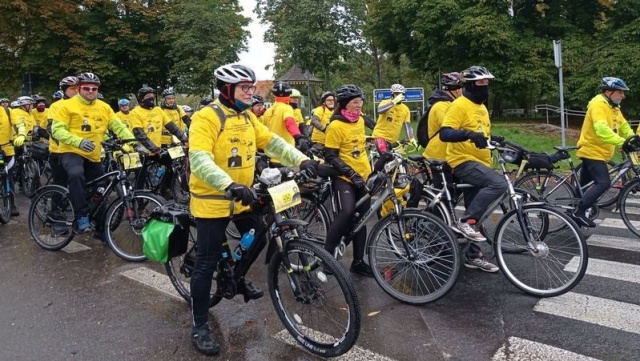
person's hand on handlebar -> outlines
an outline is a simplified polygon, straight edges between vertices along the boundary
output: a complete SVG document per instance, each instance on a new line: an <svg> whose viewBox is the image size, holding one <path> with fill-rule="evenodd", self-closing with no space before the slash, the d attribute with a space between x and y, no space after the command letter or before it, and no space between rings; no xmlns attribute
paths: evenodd
<svg viewBox="0 0 640 361"><path fill-rule="evenodd" d="M254 198L252 190L246 186L234 182L230 186L225 189L225 192L229 193L233 200L240 201L243 206L247 206L251 204Z"/></svg>

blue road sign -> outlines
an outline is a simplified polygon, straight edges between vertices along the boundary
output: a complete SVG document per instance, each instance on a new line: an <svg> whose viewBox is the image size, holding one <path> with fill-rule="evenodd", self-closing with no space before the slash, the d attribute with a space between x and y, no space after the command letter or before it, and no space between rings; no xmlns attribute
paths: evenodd
<svg viewBox="0 0 640 361"><path fill-rule="evenodd" d="M424 102L424 88L406 88L405 97L407 102ZM374 89L374 102L378 103L384 100L391 98L391 93L390 89Z"/></svg>

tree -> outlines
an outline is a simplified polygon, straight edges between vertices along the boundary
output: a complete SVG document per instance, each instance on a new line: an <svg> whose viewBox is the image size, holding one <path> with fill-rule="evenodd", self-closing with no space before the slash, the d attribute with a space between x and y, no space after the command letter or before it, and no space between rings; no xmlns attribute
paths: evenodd
<svg viewBox="0 0 640 361"><path fill-rule="evenodd" d="M238 61L238 54L246 49L248 33L243 27L249 24L249 19L240 14L241 10L237 1L197 0L181 0L173 6L166 14L164 21L166 39L170 45L168 55L173 64L169 71L170 77L169 84L176 84L179 90L192 94L202 94L211 93L211 85L215 68L226 63Z"/></svg>

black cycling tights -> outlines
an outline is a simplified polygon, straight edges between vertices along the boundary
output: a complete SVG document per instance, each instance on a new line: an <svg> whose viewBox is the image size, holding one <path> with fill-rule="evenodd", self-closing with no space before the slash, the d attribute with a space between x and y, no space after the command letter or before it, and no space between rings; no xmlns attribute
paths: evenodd
<svg viewBox="0 0 640 361"><path fill-rule="evenodd" d="M192 301L193 328L199 328L205 325L208 320L208 316L210 293L213 274L217 264L221 257L222 249L222 245L226 239L225 231L230 219L227 217L223 218L196 218L197 238L196 258L190 282ZM259 215L237 215L238 219L234 222L241 235L253 228L256 235L260 234L261 230L261 224ZM259 254L258 250L262 249L266 243L266 236L259 238L257 236L251 249L254 256L251 263L253 263ZM258 247L256 250L257 253L253 253L254 247Z"/></svg>
<svg viewBox="0 0 640 361"><path fill-rule="evenodd" d="M343 235L347 235L354 225L352 219L355 212L355 206L357 201L366 195L366 189L358 189L351 183L339 178L335 178L333 182L334 191L337 196L340 211L331 225L326 238L325 249L331 254L333 254ZM366 237L367 233L366 226L357 232L354 238L353 253L353 262L358 261L363 259L366 245ZM361 213L366 211L370 206L370 201L366 201L359 209Z"/></svg>

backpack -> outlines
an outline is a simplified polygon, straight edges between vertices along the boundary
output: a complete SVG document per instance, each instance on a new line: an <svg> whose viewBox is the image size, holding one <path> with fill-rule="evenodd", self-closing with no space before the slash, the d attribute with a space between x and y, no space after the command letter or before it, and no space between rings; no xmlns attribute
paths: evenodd
<svg viewBox="0 0 640 361"><path fill-rule="evenodd" d="M219 135L224 130L226 119L227 117L220 107L215 104L210 104L209 107L212 108L218 117L220 121L221 125L219 132ZM248 114L245 112L243 112L244 118L245 116L245 120L248 124L250 118Z"/></svg>
<svg viewBox="0 0 640 361"><path fill-rule="evenodd" d="M426 110L422 115L418 123L416 131L417 135L416 136L418 142L421 147L426 148L430 140L438 134L440 131L439 129L432 137L428 137L428 117L432 104L428 104Z"/></svg>

